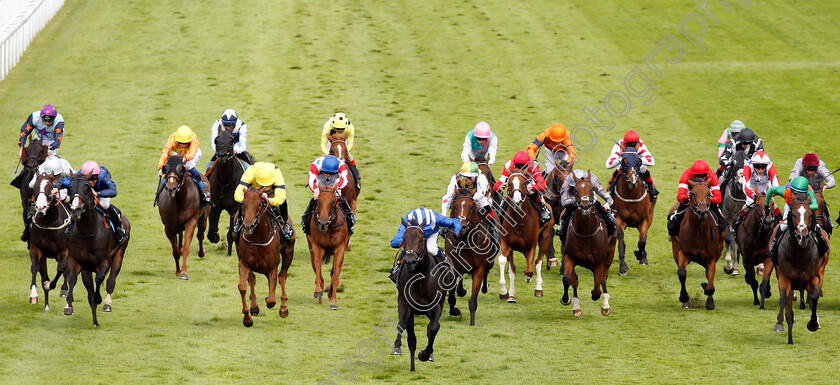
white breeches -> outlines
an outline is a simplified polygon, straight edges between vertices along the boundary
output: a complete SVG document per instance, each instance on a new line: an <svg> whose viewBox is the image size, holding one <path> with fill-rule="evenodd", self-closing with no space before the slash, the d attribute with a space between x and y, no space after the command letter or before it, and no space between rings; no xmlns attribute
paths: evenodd
<svg viewBox="0 0 840 385"><path fill-rule="evenodd" d="M101 198L100 196L99 201L99 205L104 209L108 209L110 206L110 199L112 198Z"/></svg>
<svg viewBox="0 0 840 385"><path fill-rule="evenodd" d="M786 231L788 226L787 225L786 220L788 216L790 209L790 205L786 203L785 206L782 218L782 220L779 225L780 230L785 231Z"/></svg>
<svg viewBox="0 0 840 385"><path fill-rule="evenodd" d="M546 175L550 173L555 167L555 161L569 160L569 156L566 152L562 151L552 151L544 147L545 169ZM559 153L559 160L557 157Z"/></svg>
<svg viewBox="0 0 840 385"><path fill-rule="evenodd" d="M432 256L433 256L437 255L439 250L438 247L438 238L439 232L436 232L427 238L427 247L428 253Z"/></svg>
<svg viewBox="0 0 840 385"><path fill-rule="evenodd" d="M196 155L193 159L186 162L185 166L187 170L191 170L195 168L200 159L202 155L201 151L199 148L196 153Z"/></svg>

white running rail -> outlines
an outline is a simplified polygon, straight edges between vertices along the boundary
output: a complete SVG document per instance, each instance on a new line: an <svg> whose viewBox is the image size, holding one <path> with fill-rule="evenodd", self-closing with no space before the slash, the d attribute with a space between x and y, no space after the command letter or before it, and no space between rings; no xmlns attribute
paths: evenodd
<svg viewBox="0 0 840 385"><path fill-rule="evenodd" d="M4 29L0 31L0 80L3 80L17 63L29 44L64 4L65 0L31 0L21 8L16 17L9 22Z"/></svg>

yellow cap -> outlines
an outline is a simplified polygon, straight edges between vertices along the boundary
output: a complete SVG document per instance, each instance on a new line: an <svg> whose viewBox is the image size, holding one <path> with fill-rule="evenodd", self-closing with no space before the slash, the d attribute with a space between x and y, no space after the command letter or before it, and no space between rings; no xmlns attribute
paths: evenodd
<svg viewBox="0 0 840 385"><path fill-rule="evenodd" d="M348 117L343 113L340 112L333 115L330 120L330 124L335 128L342 129L348 126L350 122Z"/></svg>
<svg viewBox="0 0 840 385"><path fill-rule="evenodd" d="M192 140L195 135L191 128L187 126L181 126L176 130L175 140L180 143L188 143Z"/></svg>
<svg viewBox="0 0 840 385"><path fill-rule="evenodd" d="M274 168L274 164L260 162L256 166L255 175L256 183L263 187L272 186L274 182L275 177Z"/></svg>

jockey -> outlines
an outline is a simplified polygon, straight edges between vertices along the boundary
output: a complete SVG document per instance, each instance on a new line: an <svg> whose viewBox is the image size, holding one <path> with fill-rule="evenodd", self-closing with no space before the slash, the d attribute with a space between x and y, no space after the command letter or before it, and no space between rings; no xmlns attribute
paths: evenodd
<svg viewBox="0 0 840 385"><path fill-rule="evenodd" d="M765 193L771 187L779 186L777 171L769 157L764 151L757 151L752 157L750 161L745 164L743 168L743 191L746 196L745 205L732 228L737 229L740 224L745 218L754 205L754 196L756 192L760 192Z"/></svg>
<svg viewBox="0 0 840 385"><path fill-rule="evenodd" d="M752 129L748 128L744 128L730 140L719 158L719 164L718 173L722 173L729 165L733 161L732 156L738 151L744 151L749 159L756 151L763 150L764 149L762 140L756 135ZM725 174L723 178L727 178Z"/></svg>
<svg viewBox="0 0 840 385"><path fill-rule="evenodd" d="M648 191L651 196L651 201L655 201L659 192L654 185L650 172L646 166L654 166L655 161L650 152L640 138L637 132L633 130L629 130L625 134L623 139L614 145L606 162L606 169L616 168L616 170L611 178L609 184L611 192L614 187L614 183L618 173L618 168L621 164L621 153L627 148L635 148L641 162L639 169L641 178L645 181Z"/></svg>
<svg viewBox="0 0 840 385"><path fill-rule="evenodd" d="M95 196L97 197L98 206L102 208L107 215L109 221L113 226L116 242L121 243L125 236L125 231L122 223L120 210L115 206L110 204L110 199L117 196L117 191L116 184L111 178L110 172L104 167L99 165L94 161L90 160L85 162L80 171L74 175L82 174L87 176ZM70 187L73 178L69 177L62 180L59 189L66 189ZM72 224L66 229L66 234L69 234Z"/></svg>
<svg viewBox="0 0 840 385"><path fill-rule="evenodd" d="M294 231L291 224L288 213L288 206L286 198L286 189L285 182L280 169L273 164L268 162L257 162L245 171L234 193L234 200L239 203L243 202L245 190L252 186L258 189L265 188L262 197L268 204L268 206L275 219L280 225L282 233L285 239L291 239L294 235ZM236 223L234 227L234 232L237 236L240 233L243 221L240 209L240 213L236 216Z"/></svg>
<svg viewBox="0 0 840 385"><path fill-rule="evenodd" d="M482 162L486 162L488 166L494 164L497 151L498 139L496 135L492 133L491 128L487 122L479 122L474 128L466 134L461 155L462 162L469 162L472 160Z"/></svg>
<svg viewBox="0 0 840 385"><path fill-rule="evenodd" d="M353 230L356 220L355 215L347 202L341 194L342 189L348 184L347 172L347 165L332 155L326 155L315 159L310 166L307 186L313 191L313 197L310 201L302 217L302 228L305 234L309 235L309 223L312 215L317 207L317 198L320 192L320 188L330 186L337 185L335 190L339 204L348 225L349 233L353 234Z"/></svg>
<svg viewBox="0 0 840 385"><path fill-rule="evenodd" d="M210 204L210 196L209 187L202 180L201 176L195 167L202 155L197 136L188 126L181 126L175 133L171 134L163 148L161 157L158 164L159 171L158 175L163 177L163 167L171 155L177 154L184 158L186 170L197 184L202 194L203 200L203 204Z"/></svg>
<svg viewBox="0 0 840 385"><path fill-rule="evenodd" d="M325 122L322 132L321 141L321 149L325 155L329 155L330 143L332 141L341 140L345 141L348 153L345 155L347 168L354 177L357 191L361 191L360 179L360 175L356 165L354 157L350 153L352 150L354 139L354 126L349 119L344 113L338 112Z"/></svg>
<svg viewBox="0 0 840 385"><path fill-rule="evenodd" d="M493 222L493 213L490 200L486 195L489 186L486 176L480 172L476 163L470 161L463 163L459 172L451 177L446 193L442 198L442 202L441 211L444 215L449 212L449 208L452 201L456 196L456 190L465 189L474 190L473 199L477 205L479 214L483 216L488 222L488 229L494 234L493 230L496 230L496 226Z"/></svg>
<svg viewBox="0 0 840 385"><path fill-rule="evenodd" d="M577 203L575 193L575 176L579 179L587 179L588 174L590 176L588 180L592 185L592 190L600 196L606 203L599 205L595 204L594 207L606 223L609 237L613 234L616 228L617 223L615 218L610 209L614 203L613 199L606 190L604 190L597 176L580 169L576 169L565 177L561 189L561 204L564 208L556 234L560 237L561 241L565 241L565 236L569 221L574 214L577 208Z"/></svg>
<svg viewBox="0 0 840 385"><path fill-rule="evenodd" d="M535 159L539 147L545 146L544 162L546 175L552 172L555 166L555 162L564 161L570 162L577 158L576 153L576 148L572 143L571 138L565 126L560 123L556 123L538 135L534 141L527 147L527 153L531 159Z"/></svg>
<svg viewBox="0 0 840 385"><path fill-rule="evenodd" d="M795 165L790 174L789 181L791 181L797 177L802 176L806 178L810 178L817 174L825 183L822 188L823 192L827 189L835 188L835 181L831 172L827 169L824 161L820 160L816 153L808 153L796 161Z"/></svg>
<svg viewBox="0 0 840 385"><path fill-rule="evenodd" d="M784 186L777 186L769 188L765 200L765 215L769 215L769 208L774 196L782 196L786 202L782 221L780 222L774 238L771 244L769 254L775 265L777 262L776 257L779 241L784 233L788 228L787 221L789 213L794 201L794 194L806 193L810 199L809 205L812 212L816 212L818 208L817 200L813 190L805 177L799 176ZM818 231L812 231L816 238L820 253L821 257L828 246L827 241L822 237L822 233L819 229L819 225L814 220L812 224Z"/></svg>
<svg viewBox="0 0 840 385"><path fill-rule="evenodd" d="M247 126L245 122L238 119L236 112L232 109L226 109L223 113L220 119L214 122L211 128L211 145L215 153L216 146L215 141L221 127L231 133L234 139L234 144L233 149L236 157L251 165L255 163L253 156L246 151L247 130ZM211 163L217 159L216 153L211 157Z"/></svg>
<svg viewBox="0 0 840 385"><path fill-rule="evenodd" d="M685 170L682 174L679 181L679 186L677 198L678 204L677 210L669 216L667 228L670 236L679 236L679 227L684 214L690 204L689 189L688 185L689 179L699 178L703 180L708 180L711 194L711 203L710 212L719 229L723 231L727 228L728 224L726 220L720 212L719 204L721 203L722 197L718 180L716 175L710 169L707 163L703 160L696 160L691 167Z"/></svg>
<svg viewBox="0 0 840 385"><path fill-rule="evenodd" d="M34 189L38 175L47 174L55 177L54 189L56 189L55 193L59 193L59 200L63 202L67 195L67 188L58 190L57 186L63 179L72 177L75 172L67 160L54 155L52 156L48 156L42 164L38 166L37 172L29 182L29 187Z"/></svg>
<svg viewBox="0 0 840 385"><path fill-rule="evenodd" d="M718 151L717 155L719 159L720 159L727 146L733 138L742 131L745 127L743 122L739 120L733 120L729 127L724 130L721 136L718 141ZM722 167L718 170L722 173Z"/></svg>
<svg viewBox="0 0 840 385"><path fill-rule="evenodd" d="M547 187L541 171L537 163L524 151L518 151L515 155L512 160L505 163L501 178L493 185L493 190L498 192L505 184L512 173L521 173L527 177L529 181L527 188L529 193L528 198L540 214L540 223L541 225L547 222L551 219L551 213L549 209L543 202L540 192L545 191ZM547 156L547 164L549 163Z"/></svg>
<svg viewBox="0 0 840 385"><path fill-rule="evenodd" d="M438 236L441 226L452 229L456 234L460 233L462 225L459 220L442 215L426 208L421 207L411 211L402 217L401 223L396 234L389 243L392 248L399 248L402 246L404 234L407 229L406 224L410 226L416 222L421 228L426 238L426 248L429 256L437 258L443 258L443 254L438 245ZM390 278L396 283L401 266L401 258L396 263L391 273Z"/></svg>
<svg viewBox="0 0 840 385"><path fill-rule="evenodd" d="M40 111L36 111L30 114L20 130L20 137L18 142L19 148L18 159L22 154L23 149L30 134L34 133L32 140L43 140L43 144L49 147L48 155L56 155L57 149L60 147L64 132L64 120L62 115L58 114L55 106L51 105L44 105ZM20 188L24 172L23 170L12 180L11 185Z"/></svg>

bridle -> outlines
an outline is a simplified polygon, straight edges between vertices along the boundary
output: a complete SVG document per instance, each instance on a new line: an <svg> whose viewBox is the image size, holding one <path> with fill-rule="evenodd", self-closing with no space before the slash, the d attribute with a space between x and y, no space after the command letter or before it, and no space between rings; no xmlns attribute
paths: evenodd
<svg viewBox="0 0 840 385"><path fill-rule="evenodd" d="M61 206L66 214L66 217L61 225L43 226L38 224L37 221L38 216L36 214L32 219L31 224L43 230L55 230L67 227L71 221L70 214L66 206L60 204L59 198L57 194L46 194L54 187L54 181L52 176L44 175L45 179L37 179L40 180L44 180L48 182L47 184L43 184L37 194L33 195L33 200L37 202L37 197L39 197L43 194L48 200L48 205L46 210L41 214L44 215L49 211L49 206ZM61 220L59 215L57 222Z"/></svg>
<svg viewBox="0 0 840 385"><path fill-rule="evenodd" d="M167 180L172 177L176 178L179 181L175 187L170 187L168 183L164 183L164 188L170 196L175 196L179 191L183 185L186 178L186 171L182 174L177 173L177 167L176 170L167 170L166 178Z"/></svg>
<svg viewBox="0 0 840 385"><path fill-rule="evenodd" d="M704 180L703 182L699 182L694 185L688 193L689 199L689 205L694 213L698 218L709 213L710 209L711 208L707 207L705 212L700 212L698 207L700 203L707 203L705 202L696 202L695 198L698 195L694 193L693 189L698 186L702 185L708 188L709 186ZM708 206L712 205L711 204L711 192L710 190L706 198L709 199Z"/></svg>
<svg viewBox="0 0 840 385"><path fill-rule="evenodd" d="M413 263L415 266L421 262L423 258L427 253L427 249L424 247L420 250L410 249L410 250L403 248L403 258L408 264L407 256L415 256L413 260L409 263ZM405 229L404 235L408 230L413 228L420 231L420 236L423 237L424 232L421 226L415 225L406 225L405 220L403 222Z"/></svg>
<svg viewBox="0 0 840 385"><path fill-rule="evenodd" d="M577 183L582 182L590 187L586 190L588 190L590 195L580 196L579 191L577 187L575 187L575 195L576 199L575 204L577 210L587 215L591 215L593 210L594 206L597 202L594 196L594 192L592 190L592 184L588 180L584 179L575 182ZM587 203L588 201L588 205L584 207L581 203Z"/></svg>
<svg viewBox="0 0 840 385"><path fill-rule="evenodd" d="M247 197L248 194L256 193L260 201L259 212L256 217L253 225L243 225L245 232L242 237L247 243L259 246L265 246L271 243L276 235L276 225L275 221L270 221L272 226L271 234L265 241L255 242L247 239L247 233L252 232L257 228L262 218L268 210L268 203L263 199L262 199L260 190L250 188L243 193ZM246 200L243 197L243 202Z"/></svg>
<svg viewBox="0 0 840 385"><path fill-rule="evenodd" d="M346 159L347 147L345 140L336 140L330 142L331 149L330 150L330 154L334 155L338 159L342 160ZM337 149L333 150L332 147L337 145ZM340 150L342 147L344 150Z"/></svg>
<svg viewBox="0 0 840 385"><path fill-rule="evenodd" d="M330 214L326 222L322 222L319 215L321 200L316 198L316 207L314 215L316 221L319 225L319 229L321 229L320 224L324 223L328 225L334 222L336 218L336 215L339 202L340 199L337 192L333 190L327 189L325 190L321 190L319 196L320 198L320 194L329 193L333 194L335 197L335 202L331 206ZM336 228L341 226L345 224L345 221L328 227L331 228Z"/></svg>

